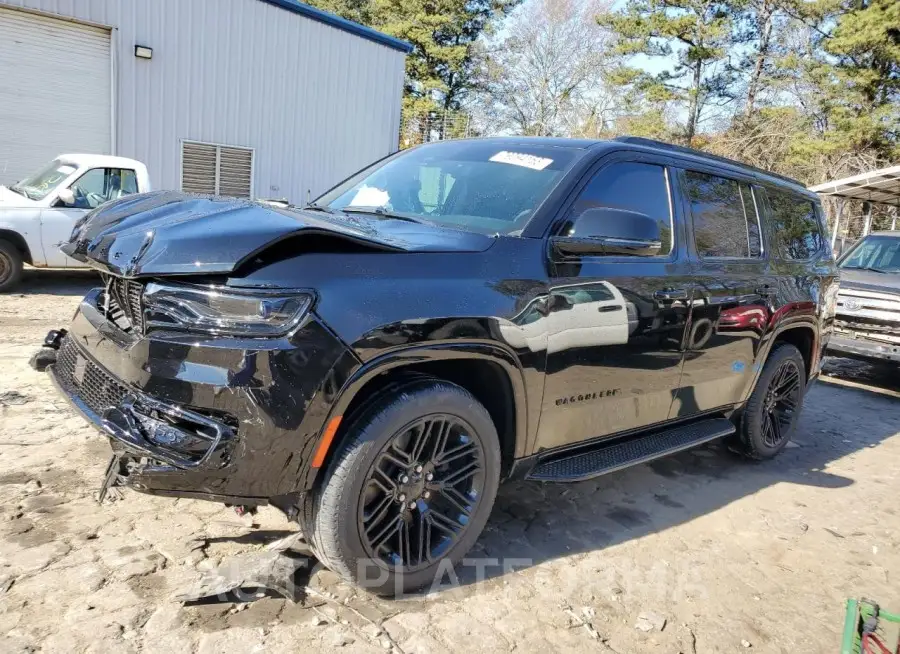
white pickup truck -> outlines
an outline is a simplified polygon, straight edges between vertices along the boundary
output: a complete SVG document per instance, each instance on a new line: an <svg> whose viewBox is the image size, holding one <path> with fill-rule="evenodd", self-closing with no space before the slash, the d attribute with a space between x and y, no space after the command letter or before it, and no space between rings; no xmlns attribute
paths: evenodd
<svg viewBox="0 0 900 654"><path fill-rule="evenodd" d="M0 292L13 289L21 278L23 263L38 267L82 268L86 265L64 255L56 245L68 239L77 220L87 212L103 203L129 194L150 191L151 187L146 166L136 160L106 155L67 154L60 155L41 170L21 181L8 187L0 186Z"/></svg>

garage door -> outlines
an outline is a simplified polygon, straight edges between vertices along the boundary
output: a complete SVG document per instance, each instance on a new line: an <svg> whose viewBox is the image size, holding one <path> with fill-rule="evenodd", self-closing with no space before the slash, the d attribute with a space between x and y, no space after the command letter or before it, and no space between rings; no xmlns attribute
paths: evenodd
<svg viewBox="0 0 900 654"><path fill-rule="evenodd" d="M61 153L111 154L111 77L109 31L102 29L20 11L0 8L0 144L0 185L21 179Z"/></svg>

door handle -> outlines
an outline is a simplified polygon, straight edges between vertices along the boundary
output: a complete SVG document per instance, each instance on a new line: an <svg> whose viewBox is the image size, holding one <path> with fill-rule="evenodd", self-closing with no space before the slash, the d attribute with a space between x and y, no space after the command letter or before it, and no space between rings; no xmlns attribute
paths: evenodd
<svg viewBox="0 0 900 654"><path fill-rule="evenodd" d="M654 292L653 297L658 300L683 300L688 298L688 294L686 290L682 289L662 289Z"/></svg>
<svg viewBox="0 0 900 654"><path fill-rule="evenodd" d="M623 307L620 305L609 305L605 306L598 307L598 312L602 313L620 311Z"/></svg>

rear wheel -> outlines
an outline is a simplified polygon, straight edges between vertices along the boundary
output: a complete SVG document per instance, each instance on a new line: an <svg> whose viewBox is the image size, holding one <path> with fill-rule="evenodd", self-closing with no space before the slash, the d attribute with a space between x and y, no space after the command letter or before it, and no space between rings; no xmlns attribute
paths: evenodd
<svg viewBox="0 0 900 654"><path fill-rule="evenodd" d="M0 240L0 292L8 291L16 287L21 279L23 267L23 260L21 252L12 244L8 241Z"/></svg>
<svg viewBox="0 0 900 654"><path fill-rule="evenodd" d="M777 345L768 358L755 388L744 410L738 431L741 449L747 456L757 459L766 459L774 457L787 445L797 424L804 396L806 375L803 357L796 347L787 343Z"/></svg>
<svg viewBox="0 0 900 654"><path fill-rule="evenodd" d="M318 493L313 498L312 521L306 528L321 561L337 573L378 594L397 594L414 590L438 580L471 548L486 523L499 483L500 453L497 432L487 410L464 388L438 380L420 380L397 391L361 415L351 427L348 440Z"/></svg>

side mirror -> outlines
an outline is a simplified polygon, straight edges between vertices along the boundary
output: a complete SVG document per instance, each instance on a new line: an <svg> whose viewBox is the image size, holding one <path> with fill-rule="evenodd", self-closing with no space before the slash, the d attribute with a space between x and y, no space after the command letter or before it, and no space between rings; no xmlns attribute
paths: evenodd
<svg viewBox="0 0 900 654"><path fill-rule="evenodd" d="M73 191L69 188L61 189L58 193L58 201L63 205L67 207L73 207L76 202L75 197Z"/></svg>
<svg viewBox="0 0 900 654"><path fill-rule="evenodd" d="M551 245L556 253L563 256L610 255L652 256L659 254L662 246L658 221L645 214L628 210L606 207L590 208L579 214L565 234L551 238Z"/></svg>

